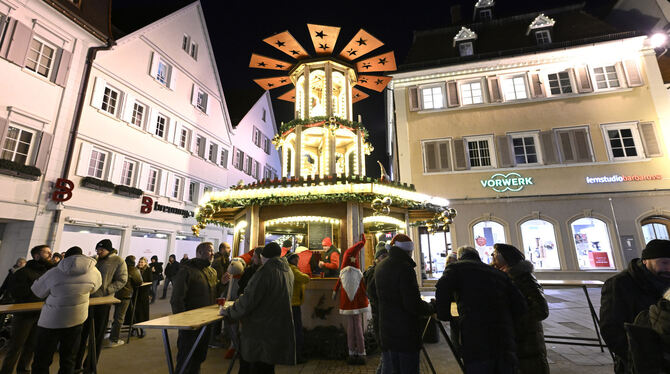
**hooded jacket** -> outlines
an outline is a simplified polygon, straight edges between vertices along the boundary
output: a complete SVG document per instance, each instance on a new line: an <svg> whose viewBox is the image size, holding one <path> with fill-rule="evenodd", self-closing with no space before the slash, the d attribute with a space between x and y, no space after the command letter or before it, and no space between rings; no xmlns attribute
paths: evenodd
<svg viewBox="0 0 670 374"><path fill-rule="evenodd" d="M246 286L243 294L228 308L222 311L223 316L241 321L241 354L246 361L270 364L295 365L295 338L291 304L294 276L285 258L274 257L258 268Z"/></svg>
<svg viewBox="0 0 670 374"><path fill-rule="evenodd" d="M113 295L125 286L128 276L127 267L124 260L116 254L118 252L114 249L105 257L99 257L97 261L96 267L99 271L102 277L102 285L91 297L97 297Z"/></svg>
<svg viewBox="0 0 670 374"><path fill-rule="evenodd" d="M39 297L38 297L31 291L31 287L35 281L53 267L53 264L47 261L38 261L33 259L28 261L25 266L16 272L9 285L9 291L16 303L23 303L41 301L44 299Z"/></svg>
<svg viewBox="0 0 670 374"><path fill-rule="evenodd" d="M214 304L217 296L216 292L217 282L216 272L210 265L209 260L198 258L194 258L181 265L179 271L173 281L173 292L170 300L173 313L178 313Z"/></svg>
<svg viewBox="0 0 670 374"><path fill-rule="evenodd" d="M47 272L32 285L31 289L35 295L41 298L47 297L45 303L42 308L38 322L39 327L54 329L72 327L83 323L88 316L88 310L90 294L98 290L102 283L102 277L96 266L96 260L83 255L74 255L61 260L58 265Z"/></svg>
<svg viewBox="0 0 670 374"><path fill-rule="evenodd" d="M294 278L294 282L292 295L292 299L291 306L302 306L304 299L305 287L310 281L310 277L306 274L300 271L298 267L289 263L289 266L293 274Z"/></svg>

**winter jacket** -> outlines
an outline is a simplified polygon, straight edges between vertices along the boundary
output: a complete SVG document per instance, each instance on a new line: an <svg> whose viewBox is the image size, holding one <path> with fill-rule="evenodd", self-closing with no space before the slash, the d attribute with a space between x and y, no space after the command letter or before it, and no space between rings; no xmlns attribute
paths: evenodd
<svg viewBox="0 0 670 374"><path fill-rule="evenodd" d="M405 251L397 247L392 247L389 252L389 257L377 265L374 273L376 288L376 293L371 297L379 299L379 321L381 344L382 350L386 351L407 352L415 352L419 350L422 344L422 325L419 319L431 315L433 311L431 305L421 300L415 270L416 264Z"/></svg>
<svg viewBox="0 0 670 374"><path fill-rule="evenodd" d="M506 274L478 260L461 260L447 266L442 276L436 284L436 307L437 315L440 320L451 320L451 304L454 300L458 306L461 354L466 364L484 361L494 361L498 365L509 368L518 367L515 344L515 325L527 310L526 302L521 293Z"/></svg>
<svg viewBox="0 0 670 374"><path fill-rule="evenodd" d="M139 288L135 306L134 323L138 323L150 320L150 297L151 286L145 286ZM152 282L153 278L153 275L150 267L148 266L143 269L135 268L140 275L142 280L142 283L147 282Z"/></svg>
<svg viewBox="0 0 670 374"><path fill-rule="evenodd" d="M544 338L542 321L547 318L549 314L548 305L543 293L542 288L533 274L534 268L531 262L524 260L509 268L508 274L516 287L520 290L526 301L528 308L526 314L521 317L516 327L515 333L517 348L517 357L519 361L519 374L549 374L549 369Z"/></svg>
<svg viewBox="0 0 670 374"><path fill-rule="evenodd" d="M38 297L32 292L31 287L35 281L53 267L52 263L45 261L38 261L33 259L28 261L25 266L17 271L11 281L9 287L9 291L13 298L15 303L24 303L42 301L43 298Z"/></svg>
<svg viewBox="0 0 670 374"><path fill-rule="evenodd" d="M222 311L223 316L241 321L241 356L248 362L261 362L269 364L295 365L295 339L291 303L294 280L293 274L285 258L274 257L267 260L255 273L247 285L243 294L228 308Z"/></svg>
<svg viewBox="0 0 670 374"><path fill-rule="evenodd" d="M299 256L298 267L301 272L306 274L310 277L312 277L312 273L310 261L311 261L313 253L312 251L304 247L299 247L296 249L296 253Z"/></svg>
<svg viewBox="0 0 670 374"><path fill-rule="evenodd" d="M96 266L96 260L83 255L73 255L61 260L57 266L48 271L33 284L31 288L37 297L46 298L45 303L41 310L38 322L38 326L51 329L68 328L82 324L87 319L90 295L102 285L102 277Z"/></svg>
<svg viewBox="0 0 670 374"><path fill-rule="evenodd" d="M173 281L173 292L170 300L173 313L178 313L214 304L217 298L216 289L217 284L216 271L210 266L210 262L206 259L194 258L181 265L179 271Z"/></svg>
<svg viewBox="0 0 670 374"><path fill-rule="evenodd" d="M247 285L250 281L257 270L261 266L251 263L245 268L244 272L240 278L238 284L238 289L237 293L238 297L243 294Z"/></svg>
<svg viewBox="0 0 670 374"><path fill-rule="evenodd" d="M310 282L310 277L306 274L300 271L297 266L290 264L289 265L294 277L294 281L292 294L291 305L294 306L299 306L303 304L306 284Z"/></svg>
<svg viewBox="0 0 670 374"><path fill-rule="evenodd" d="M332 245L323 255L322 261L324 262L324 266L322 270L324 274L324 277L339 277L340 261L340 250Z"/></svg>
<svg viewBox="0 0 670 374"><path fill-rule="evenodd" d="M164 273L166 278L170 279L175 277L179 269L180 263L175 261L176 262L171 263L169 262L166 264Z"/></svg>
<svg viewBox="0 0 670 374"><path fill-rule="evenodd" d="M633 325L626 324L625 327L629 344L629 369L631 374L647 374L670 373L670 301L666 292L666 296L647 310L640 312L636 318Z"/></svg>
<svg viewBox="0 0 670 374"><path fill-rule="evenodd" d="M99 271L102 277L102 286L91 296L94 297L113 295L118 291L125 286L128 276L127 267L124 260L116 254L116 250L112 250L105 258L98 257L96 267Z"/></svg>
<svg viewBox="0 0 670 374"><path fill-rule="evenodd" d="M156 270L152 270L152 279L154 280L158 280L160 281L164 279L163 276L163 263L161 262L150 262L149 264L149 268L154 269Z"/></svg>
<svg viewBox="0 0 670 374"><path fill-rule="evenodd" d="M600 328L603 339L615 356L615 373L628 373L628 345L624 328L624 323L632 323L640 312L647 309L661 298L664 290L670 285L654 275L643 265L641 259L634 259L629 264L628 268L607 280L602 289L600 315Z"/></svg>
<svg viewBox="0 0 670 374"><path fill-rule="evenodd" d="M374 278L376 264L369 267L363 274L364 280L366 287L367 296L370 304L371 310L371 315L374 333L376 338L378 342L380 341L379 332L379 319L378 302L376 290L376 284Z"/></svg>
<svg viewBox="0 0 670 374"><path fill-rule="evenodd" d="M221 283L222 276L227 272L228 267L230 263L230 258L220 252L215 254L211 266L216 272L217 281L217 285L216 289L217 297L223 293L225 289L225 285Z"/></svg>
<svg viewBox="0 0 670 374"><path fill-rule="evenodd" d="M133 291L142 284L142 279L138 269L132 264L126 263L127 271L128 275L128 279L126 283L123 288L115 293L115 297L119 299L132 299Z"/></svg>

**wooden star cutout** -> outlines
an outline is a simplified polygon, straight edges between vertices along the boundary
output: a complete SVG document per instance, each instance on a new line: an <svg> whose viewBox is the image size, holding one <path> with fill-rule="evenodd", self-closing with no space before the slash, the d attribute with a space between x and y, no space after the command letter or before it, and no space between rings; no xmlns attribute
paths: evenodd
<svg viewBox="0 0 670 374"><path fill-rule="evenodd" d="M379 85L384 83L384 80L380 79L377 79L375 82L375 84Z"/></svg>
<svg viewBox="0 0 670 374"><path fill-rule="evenodd" d="M324 49L322 50L326 50L330 47L326 44L319 44L319 48Z"/></svg>
<svg viewBox="0 0 670 374"><path fill-rule="evenodd" d="M266 66L265 62L260 62L259 61L258 66L262 66L265 67Z"/></svg>
<svg viewBox="0 0 670 374"><path fill-rule="evenodd" d="M278 68L282 69L283 67L284 69L284 65L280 64L279 64L274 65Z"/></svg>
<svg viewBox="0 0 670 374"><path fill-rule="evenodd" d="M291 50L291 52L290 50L291 54L296 55L300 54L300 52L295 50Z"/></svg>
<svg viewBox="0 0 670 374"><path fill-rule="evenodd" d="M380 58L378 62L379 64L384 65L386 64L387 60L386 58Z"/></svg>
<svg viewBox="0 0 670 374"><path fill-rule="evenodd" d="M366 45L367 45L367 40L362 38L362 36L360 39L355 42L358 43L359 46Z"/></svg>
<svg viewBox="0 0 670 374"><path fill-rule="evenodd" d="M281 78L280 83L286 83L287 80L286 79L282 79Z"/></svg>
<svg viewBox="0 0 670 374"><path fill-rule="evenodd" d="M350 55L348 56L355 56L357 52L356 50L353 50L353 48L349 50L346 52Z"/></svg>
<svg viewBox="0 0 670 374"><path fill-rule="evenodd" d="M320 38L322 39L327 36L327 35L323 33L325 32L323 30L316 32L316 35L315 36Z"/></svg>
<svg viewBox="0 0 670 374"><path fill-rule="evenodd" d="M275 85L271 83L266 84L269 86L267 87L272 87Z"/></svg>
<svg viewBox="0 0 670 374"><path fill-rule="evenodd" d="M363 83L368 83L368 80L366 78L362 78L358 80L360 81L358 82Z"/></svg>
<svg viewBox="0 0 670 374"><path fill-rule="evenodd" d="M274 43L279 47L283 47L285 44L285 42L282 42L278 40Z"/></svg>
<svg viewBox="0 0 670 374"><path fill-rule="evenodd" d="M362 65L364 66L363 67L367 69L369 69L371 66L371 64L367 63Z"/></svg>

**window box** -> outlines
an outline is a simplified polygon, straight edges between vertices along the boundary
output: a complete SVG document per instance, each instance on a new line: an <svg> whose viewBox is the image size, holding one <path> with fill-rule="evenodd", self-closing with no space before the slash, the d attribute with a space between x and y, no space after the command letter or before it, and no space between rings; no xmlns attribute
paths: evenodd
<svg viewBox="0 0 670 374"><path fill-rule="evenodd" d="M139 198L145 193L140 189L123 185L116 185L114 188L114 193L121 196L132 198Z"/></svg>
<svg viewBox="0 0 670 374"><path fill-rule="evenodd" d="M87 188L97 190L103 192L113 192L116 186L114 183L100 179L95 178L91 177L84 177L81 181L81 186Z"/></svg>
<svg viewBox="0 0 670 374"><path fill-rule="evenodd" d="M26 165L17 162L4 159L0 159L0 174L6 175L23 179L32 180L34 181L39 179L41 177L42 173L40 169L34 166Z"/></svg>

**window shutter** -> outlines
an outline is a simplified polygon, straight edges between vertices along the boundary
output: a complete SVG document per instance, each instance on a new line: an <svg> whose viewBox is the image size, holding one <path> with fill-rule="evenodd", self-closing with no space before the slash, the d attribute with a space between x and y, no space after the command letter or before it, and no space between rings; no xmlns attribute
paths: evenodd
<svg viewBox="0 0 670 374"><path fill-rule="evenodd" d="M151 52L150 70L149 72L150 76L155 80L157 76L159 59L160 59L159 55L154 52Z"/></svg>
<svg viewBox="0 0 670 374"><path fill-rule="evenodd" d="M628 59L623 61L623 65L627 82L629 87L635 87L643 85L642 77L639 69L635 60Z"/></svg>
<svg viewBox="0 0 670 374"><path fill-rule="evenodd" d="M166 124L167 128L166 130L167 134L167 139L166 139L169 143L173 143L175 142L176 134L175 132L176 128L176 122L174 118L169 118Z"/></svg>
<svg viewBox="0 0 670 374"><path fill-rule="evenodd" d="M172 126L174 129L173 144L177 145L178 147L180 144L181 136L181 132L182 126L180 122L174 121Z"/></svg>
<svg viewBox="0 0 670 374"><path fill-rule="evenodd" d="M5 141L4 140L5 134L6 136L7 126L7 120L3 118L0 118L0 145L4 145Z"/></svg>
<svg viewBox="0 0 670 374"><path fill-rule="evenodd" d="M464 140L462 139L453 139L454 149L454 170L463 170L467 168L465 153Z"/></svg>
<svg viewBox="0 0 670 374"><path fill-rule="evenodd" d="M582 66L578 66L574 69L575 77L577 81L577 88L579 93L593 92L593 87L590 78L587 66L583 65Z"/></svg>
<svg viewBox="0 0 670 374"><path fill-rule="evenodd" d="M18 21L14 20L13 25L10 22L10 27L14 26L11 33L11 40L7 50L6 59L22 67L23 67L33 34L33 32L31 28ZM5 38L6 40L9 35L9 31L8 34Z"/></svg>
<svg viewBox="0 0 670 374"><path fill-rule="evenodd" d="M42 132L41 138L35 162L35 167L39 168L44 174L46 167L47 162L50 151L51 144L53 137L51 133Z"/></svg>
<svg viewBox="0 0 670 374"><path fill-rule="evenodd" d="M552 131L544 131L539 134L542 149L542 153L544 164L547 165L554 164L558 163L558 157L556 153L556 149L554 141L554 135Z"/></svg>
<svg viewBox="0 0 670 374"><path fill-rule="evenodd" d="M587 131L586 129L573 129L572 132L574 139L576 159L576 162L592 162L592 158L590 148Z"/></svg>
<svg viewBox="0 0 670 374"><path fill-rule="evenodd" d="M131 123L134 106L136 100L135 97L129 94L125 94L124 109L122 119L126 122ZM144 115L145 119L147 114L145 111Z"/></svg>
<svg viewBox="0 0 670 374"><path fill-rule="evenodd" d="M197 106L197 99L198 85L197 87L194 83L192 86L191 101L191 103L194 107Z"/></svg>
<svg viewBox="0 0 670 374"><path fill-rule="evenodd" d="M121 184L123 166L125 158L123 155L118 154L114 154L113 160L113 164L110 181L116 184Z"/></svg>
<svg viewBox="0 0 670 374"><path fill-rule="evenodd" d="M409 87L408 89L409 105L409 110L412 111L419 111L420 109L419 95L418 91L418 87Z"/></svg>
<svg viewBox="0 0 670 374"><path fill-rule="evenodd" d="M511 157L511 155L508 137L506 134L502 136L496 136L499 154L499 167L510 167L515 165Z"/></svg>
<svg viewBox="0 0 670 374"><path fill-rule="evenodd" d="M448 107L455 107L460 105L460 102L458 94L458 86L456 81L450 81L446 83L447 89L447 103Z"/></svg>
<svg viewBox="0 0 670 374"><path fill-rule="evenodd" d="M147 125L147 130L151 135L155 135L156 131L156 124L158 116L158 110L153 108L150 111L149 117L149 122Z"/></svg>
<svg viewBox="0 0 670 374"><path fill-rule="evenodd" d="M138 168L140 168L139 175L138 184L138 188L139 188L146 191L147 187L149 177L150 165L146 163L138 163Z"/></svg>
<svg viewBox="0 0 670 374"><path fill-rule="evenodd" d="M104 92L106 85L106 81L100 77L96 77L93 91L91 101L91 105L96 108L101 109L102 104L103 100Z"/></svg>
<svg viewBox="0 0 670 374"><path fill-rule="evenodd" d="M170 65L169 70L169 82L168 89L169 87L172 91L176 90L176 83L178 74L178 70L174 68L174 67Z"/></svg>
<svg viewBox="0 0 670 374"><path fill-rule="evenodd" d="M545 93L543 85L541 81L538 73L529 73L529 77L528 78L530 83L531 93L533 98L537 98L546 96L545 95Z"/></svg>
<svg viewBox="0 0 670 374"><path fill-rule="evenodd" d="M440 165L440 169L443 171L449 171L451 170L450 161L450 151L449 142L445 141L438 144L439 155Z"/></svg>
<svg viewBox="0 0 670 374"><path fill-rule="evenodd" d="M204 158L205 158L206 152L208 151L207 148L207 141L204 137L200 137L198 140L200 144L200 150L198 154L199 157Z"/></svg>
<svg viewBox="0 0 670 374"><path fill-rule="evenodd" d="M425 160L426 164L425 167L427 172L432 172L437 171L438 167L437 168L436 151L436 143L432 142L424 143L425 155Z"/></svg>
<svg viewBox="0 0 670 374"><path fill-rule="evenodd" d="M641 122L637 125L643 142L645 153L647 157L657 157L662 156L661 149L657 138L655 132L655 126L654 122Z"/></svg>
<svg viewBox="0 0 670 374"><path fill-rule="evenodd" d="M159 195L163 196L167 196L167 186L168 172L165 170L160 170L159 173L159 188L158 186Z"/></svg>
<svg viewBox="0 0 670 374"><path fill-rule="evenodd" d="M197 145L197 135L194 130L192 130L190 136L190 152L194 155L196 155Z"/></svg>
<svg viewBox="0 0 670 374"><path fill-rule="evenodd" d="M52 74L52 77L55 77L54 82L61 87L65 87L69 73L72 56L72 53L66 50L59 49L60 53L60 60L58 65L58 69L56 74Z"/></svg>
<svg viewBox="0 0 670 374"><path fill-rule="evenodd" d="M489 94L490 102L502 102L502 95L501 95L499 79L498 77L488 77L488 82Z"/></svg>
<svg viewBox="0 0 670 374"><path fill-rule="evenodd" d="M90 161L91 153L93 146L88 143L81 143L80 150L79 158L76 171L76 174L80 176L88 176L88 170Z"/></svg>
<svg viewBox="0 0 670 374"><path fill-rule="evenodd" d="M206 105L205 112L206 114L210 114L210 108L211 100L208 94L206 100Z"/></svg>
<svg viewBox="0 0 670 374"><path fill-rule="evenodd" d="M575 157L570 135L570 131L559 131L557 132L561 153L563 163L570 163L575 161Z"/></svg>

